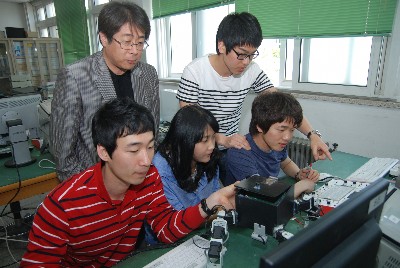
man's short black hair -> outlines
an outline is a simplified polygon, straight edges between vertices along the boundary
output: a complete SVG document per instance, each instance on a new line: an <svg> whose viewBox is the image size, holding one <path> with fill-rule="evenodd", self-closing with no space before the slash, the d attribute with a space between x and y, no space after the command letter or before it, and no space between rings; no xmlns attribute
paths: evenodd
<svg viewBox="0 0 400 268"><path fill-rule="evenodd" d="M117 139L128 135L145 133L150 131L155 135L155 126L153 117L150 111L145 107L136 103L132 98L116 98L102 105L95 114L92 120L92 135L94 146L101 145L106 149L111 158L116 146Z"/></svg>
<svg viewBox="0 0 400 268"><path fill-rule="evenodd" d="M228 54L234 47L239 46L247 45L256 48L260 46L263 38L262 33L261 27L256 17L248 12L244 12L240 13L232 13L224 17L219 26L216 37L216 50L218 55L219 53L218 44L219 40L223 42L226 48L226 54Z"/></svg>
<svg viewBox="0 0 400 268"><path fill-rule="evenodd" d="M263 93L256 97L253 102L252 107L252 116L249 128L250 135L255 135L260 132L257 130L257 126L265 133L268 131L272 124L280 123L286 120L293 123L296 128L299 127L303 119L303 113L302 108L299 102L291 95L287 93L277 92L273 92L269 93Z"/></svg>
<svg viewBox="0 0 400 268"><path fill-rule="evenodd" d="M143 32L145 36L145 40L148 40L151 30L150 21L145 11L139 6L133 3L127 2L120 2L114 1L105 5L100 12L98 19L98 31L104 33L107 38L109 43L111 43L113 37L120 29L123 25L127 23L138 28L139 30Z"/></svg>

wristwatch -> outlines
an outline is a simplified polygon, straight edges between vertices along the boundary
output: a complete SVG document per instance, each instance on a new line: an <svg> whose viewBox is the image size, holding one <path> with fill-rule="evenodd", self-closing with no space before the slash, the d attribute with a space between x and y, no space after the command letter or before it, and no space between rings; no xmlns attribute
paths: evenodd
<svg viewBox="0 0 400 268"><path fill-rule="evenodd" d="M211 215L215 214L216 211L212 209L209 209L206 202L206 199L205 198L201 200L201 206L202 210L206 213L208 217L213 216Z"/></svg>
<svg viewBox="0 0 400 268"><path fill-rule="evenodd" d="M317 130L312 130L307 134L307 138L310 139L311 135L314 134L318 135L321 139L322 136L321 133Z"/></svg>

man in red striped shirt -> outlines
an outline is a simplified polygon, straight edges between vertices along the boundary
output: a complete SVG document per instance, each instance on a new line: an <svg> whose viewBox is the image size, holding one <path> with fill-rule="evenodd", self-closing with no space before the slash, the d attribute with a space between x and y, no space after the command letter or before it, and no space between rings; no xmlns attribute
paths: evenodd
<svg viewBox="0 0 400 268"><path fill-rule="evenodd" d="M206 206L199 204L181 211L174 210L165 198L161 181L157 170L151 163L154 153L154 120L149 110L130 99L114 99L101 107L94 116L92 123L92 136L100 162L63 182L47 196L36 214L30 234L27 250L21 261L21 267L30 266L50 267L59 266L110 267L126 257L135 249L138 236L144 221L149 223L161 242L171 243L183 237L201 225L210 213L209 209L221 204L228 209L234 208L234 198L235 192L233 184L210 195L205 201Z"/></svg>

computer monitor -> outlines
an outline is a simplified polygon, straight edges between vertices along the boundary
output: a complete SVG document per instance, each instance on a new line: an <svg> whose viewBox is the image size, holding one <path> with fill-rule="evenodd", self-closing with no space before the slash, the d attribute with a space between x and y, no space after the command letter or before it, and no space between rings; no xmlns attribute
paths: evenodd
<svg viewBox="0 0 400 268"><path fill-rule="evenodd" d="M371 184L359 192L353 194L351 198L330 212L313 222L306 228L300 231L292 237L261 257L260 264L260 268L276 267L374 267L377 253L381 236L381 231L378 224L380 216L383 206L389 182L382 179Z"/></svg>
<svg viewBox="0 0 400 268"><path fill-rule="evenodd" d="M9 27L5 27L7 38L27 38L26 33L24 28Z"/></svg>
<svg viewBox="0 0 400 268"><path fill-rule="evenodd" d="M8 135L8 128L6 122L12 120L17 119L21 119L23 124L25 128L29 130L30 134L30 138L38 138L39 123L38 110L38 106L41 100L41 94L31 94L29 95L16 95L11 97L5 98L0 98L0 134L5 140Z"/></svg>
<svg viewBox="0 0 400 268"><path fill-rule="evenodd" d="M39 123L38 110L38 106L41 100L41 94L35 94L33 95L22 95L1 99L0 100L0 137L1 145L6 145L10 144L9 148L13 158L3 163L7 167L17 167L29 165L35 162L36 160L30 156L28 136L25 130L29 130L29 138L37 138L38 136Z"/></svg>

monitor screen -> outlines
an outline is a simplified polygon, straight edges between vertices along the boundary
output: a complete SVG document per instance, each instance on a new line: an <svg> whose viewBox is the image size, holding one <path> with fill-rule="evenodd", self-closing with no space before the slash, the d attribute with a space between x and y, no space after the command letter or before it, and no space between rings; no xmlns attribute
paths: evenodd
<svg viewBox="0 0 400 268"><path fill-rule="evenodd" d="M260 267L264 268L269 267L321 267L326 265L329 267L350 267L354 265L366 265L360 267L374 267L374 262L379 245L381 234L378 224L380 216L383 206L389 182L382 179L371 184L359 192L353 194L351 198L327 214L315 221L310 223L308 227L300 231L290 239L282 243L271 251L261 257L260 262Z"/></svg>
<svg viewBox="0 0 400 268"><path fill-rule="evenodd" d="M7 38L27 38L26 33L24 28L9 27L5 27Z"/></svg>
<svg viewBox="0 0 400 268"><path fill-rule="evenodd" d="M6 98L0 98L0 138L2 137L5 139L8 135L8 128L6 124L7 121L17 119L21 119L23 124L26 129L30 131L30 138L34 138L38 137L39 122L38 111L38 106L41 100L41 94L32 94L28 95L18 95Z"/></svg>

